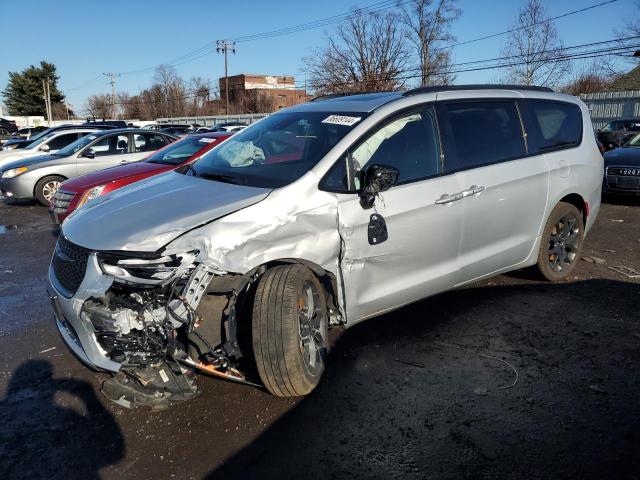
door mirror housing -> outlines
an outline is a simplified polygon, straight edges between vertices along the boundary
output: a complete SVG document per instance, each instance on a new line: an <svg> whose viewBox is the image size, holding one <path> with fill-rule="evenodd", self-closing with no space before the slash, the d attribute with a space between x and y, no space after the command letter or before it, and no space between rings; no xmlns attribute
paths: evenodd
<svg viewBox="0 0 640 480"><path fill-rule="evenodd" d="M45 152L49 152L50 150L50 149L49 145L45 144L43 144L38 147L39 152L40 151Z"/></svg>
<svg viewBox="0 0 640 480"><path fill-rule="evenodd" d="M95 155L96 157L94 150L91 148L89 148L82 152L81 157L83 157L91 159L95 158Z"/></svg>
<svg viewBox="0 0 640 480"><path fill-rule="evenodd" d="M399 175L399 170L395 167L384 165L370 165L364 173L362 181L362 189L360 193L360 200L361 206L365 209L372 208L379 193L387 190L397 183Z"/></svg>

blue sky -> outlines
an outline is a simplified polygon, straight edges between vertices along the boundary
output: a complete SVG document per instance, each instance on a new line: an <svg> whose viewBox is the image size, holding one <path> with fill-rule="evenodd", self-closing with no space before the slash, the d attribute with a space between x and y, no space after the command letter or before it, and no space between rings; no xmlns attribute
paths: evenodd
<svg viewBox="0 0 640 480"><path fill-rule="evenodd" d="M113 0L101 3L70 0L21 0L20 15L2 18L2 35L5 41L0 53L0 91L6 86L9 71L18 71L43 59L56 64L61 79L59 84L76 111L82 111L86 98L91 94L109 92L110 88L101 72L128 72L168 62L217 39L237 37L299 24L343 13L353 6L367 7L375 0L347 0L299 1L281 0L277 2L237 0L231 2L196 0L169 1ZM230 56L230 73L290 74L303 84L302 59L324 44L334 25L289 35L237 44L237 55ZM556 26L566 46L612 39L614 28L619 28L624 18L640 17L640 10L634 0L619 0L615 3L558 20ZM462 41L502 31L512 24L520 2L516 0L458 0L463 13L454 27L454 35ZM185 78L197 75L214 81L223 74L223 58L211 47L208 54L177 66L178 73ZM455 48L453 61L460 62L499 56L505 37L499 37ZM150 85L153 71L119 76L116 90L134 93ZM599 3L603 0L545 0L546 8L551 16ZM488 81L498 76L497 70L459 74L456 83L468 83ZM11 0L1 0L5 11Z"/></svg>

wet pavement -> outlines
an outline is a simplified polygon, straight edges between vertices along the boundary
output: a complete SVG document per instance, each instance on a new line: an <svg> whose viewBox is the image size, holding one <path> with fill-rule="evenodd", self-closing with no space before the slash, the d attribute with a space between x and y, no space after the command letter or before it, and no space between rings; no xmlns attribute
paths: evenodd
<svg viewBox="0 0 640 480"><path fill-rule="evenodd" d="M44 207L0 204L0 282L0 478L202 479L207 478L438 478L640 478L640 281L607 268L626 265L640 271L640 201L618 199L604 205L597 223L587 239L575 276L562 285L540 282L528 272L516 272L426 300L355 327L344 334L330 356L327 373L318 389L304 399L279 399L253 388L200 376L201 396L165 411L128 410L104 400L98 389L107 376L84 368L65 347L54 327L46 293L46 270L56 238Z"/></svg>

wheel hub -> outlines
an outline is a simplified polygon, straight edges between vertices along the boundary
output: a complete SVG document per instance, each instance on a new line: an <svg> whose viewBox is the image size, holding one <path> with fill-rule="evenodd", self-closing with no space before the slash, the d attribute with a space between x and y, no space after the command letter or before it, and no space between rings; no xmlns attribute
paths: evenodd
<svg viewBox="0 0 640 480"><path fill-rule="evenodd" d="M299 313L300 335L300 351L303 357L304 363L310 374L317 375L322 372L323 364L323 360L326 353L326 340L323 333L326 327L326 318L325 314L320 307L319 294L315 285L311 282L305 282L298 301Z"/></svg>

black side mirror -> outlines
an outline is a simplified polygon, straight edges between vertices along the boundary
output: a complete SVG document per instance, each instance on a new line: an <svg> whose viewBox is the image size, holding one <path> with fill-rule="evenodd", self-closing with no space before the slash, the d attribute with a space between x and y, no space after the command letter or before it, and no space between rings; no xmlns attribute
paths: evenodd
<svg viewBox="0 0 640 480"><path fill-rule="evenodd" d="M379 193L387 190L397 183L399 175L399 170L395 167L384 165L370 165L364 173L362 180L362 187L360 195L360 201L362 208L367 209L372 208Z"/></svg>
<svg viewBox="0 0 640 480"><path fill-rule="evenodd" d="M95 158L96 155L95 154L94 150L90 148L87 148L81 155L81 157L83 157L91 159Z"/></svg>

